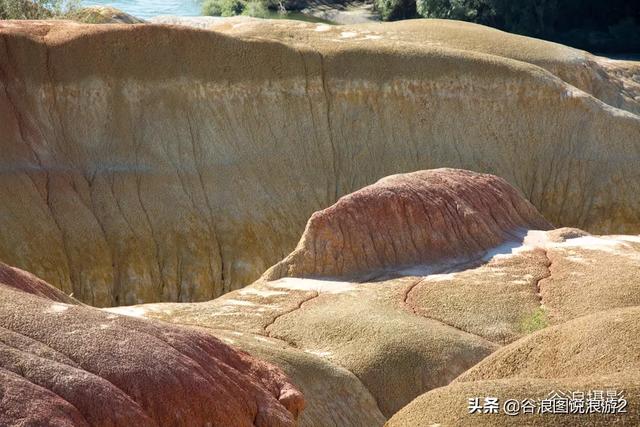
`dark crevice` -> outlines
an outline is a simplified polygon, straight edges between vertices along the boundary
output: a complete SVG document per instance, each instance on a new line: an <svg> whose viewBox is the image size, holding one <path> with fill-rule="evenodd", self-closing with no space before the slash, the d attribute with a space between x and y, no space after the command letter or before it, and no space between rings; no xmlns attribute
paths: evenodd
<svg viewBox="0 0 640 427"><path fill-rule="evenodd" d="M296 306L289 310L283 312L277 315L267 324L264 327L265 333L266 331L267 336L271 337L271 333L268 329L273 326L276 322L278 320L282 317L302 308L304 304L318 297L321 294L317 291L312 291L312 295L310 297L302 299ZM287 343L292 346L297 347L292 343ZM283 338L277 338L282 339Z"/></svg>
<svg viewBox="0 0 640 427"><path fill-rule="evenodd" d="M542 250L546 259L545 265L546 271L545 275L544 275L537 280L535 284L535 292L537 297L539 301L540 308L544 307L542 294L541 289L541 283L543 280L551 278L552 274L551 269L552 265L552 261L548 254L548 250L543 248Z"/></svg>
<svg viewBox="0 0 640 427"><path fill-rule="evenodd" d="M338 157L337 148L333 139L333 129L331 115L331 95L327 78L325 60L323 54L319 52L317 52L320 62L321 79L324 96L325 97L327 129L328 138L333 158L333 177L335 181L332 200L336 201L340 193L339 190Z"/></svg>

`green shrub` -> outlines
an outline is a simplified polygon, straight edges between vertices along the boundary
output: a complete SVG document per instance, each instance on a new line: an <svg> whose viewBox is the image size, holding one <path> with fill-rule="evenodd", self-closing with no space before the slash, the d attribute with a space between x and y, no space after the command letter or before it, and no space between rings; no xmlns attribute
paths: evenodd
<svg viewBox="0 0 640 427"><path fill-rule="evenodd" d="M434 18L451 19L477 22L482 20L486 21L488 17L492 15L493 9L487 6L485 2L481 0L417 0L417 12L420 16L428 18Z"/></svg>
<svg viewBox="0 0 640 427"><path fill-rule="evenodd" d="M529 316L523 319L521 325L521 331L524 333L529 334L545 328L548 326L548 320L546 312L543 308L538 308Z"/></svg>
<svg viewBox="0 0 640 427"><path fill-rule="evenodd" d="M203 15L228 17L242 14L246 6L246 2L239 0L206 0L203 2L202 11Z"/></svg>
<svg viewBox="0 0 640 427"><path fill-rule="evenodd" d="M0 19L48 19L64 17L70 13L75 11L79 8L80 0L0 0Z"/></svg>
<svg viewBox="0 0 640 427"><path fill-rule="evenodd" d="M269 18L271 15L267 6L264 2L260 1L250 1L246 3L246 6L242 14L249 16L260 18Z"/></svg>
<svg viewBox="0 0 640 427"><path fill-rule="evenodd" d="M227 9L223 9L223 16L231 16L238 15L242 14L246 7L246 2L241 0L231 0L226 3L227 5Z"/></svg>
<svg viewBox="0 0 640 427"><path fill-rule="evenodd" d="M415 0L374 0L375 9L379 12L382 19L385 20L397 20L414 18L417 16L416 9L416 4Z"/></svg>
<svg viewBox="0 0 640 427"><path fill-rule="evenodd" d="M271 16L269 7L278 4L271 0L205 0L202 7L202 11L203 15L214 16L221 16L226 17L240 15L244 15L261 18L267 18Z"/></svg>
<svg viewBox="0 0 640 427"><path fill-rule="evenodd" d="M202 5L202 14L206 16L222 16L222 8L221 1L215 0L205 0Z"/></svg>

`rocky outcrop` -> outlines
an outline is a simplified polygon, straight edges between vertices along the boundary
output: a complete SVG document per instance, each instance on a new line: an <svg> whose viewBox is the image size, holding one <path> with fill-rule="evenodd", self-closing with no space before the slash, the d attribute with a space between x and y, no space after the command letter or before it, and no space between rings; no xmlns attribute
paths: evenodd
<svg viewBox="0 0 640 427"><path fill-rule="evenodd" d="M204 301L252 282L294 248L309 216L347 194L392 174L439 167L454 167L492 173L515 185L550 222L559 226L577 226L593 233L627 233L640 231L637 164L640 158L640 124L629 88L618 100L620 77L601 67L599 58L561 46L458 23L419 21L401 27L394 25L339 27L284 21L233 20L213 25L216 31L153 25L82 25L65 22L3 22L0 27L0 147L2 153L0 260L34 273L89 305L108 306L156 301Z"/></svg>
<svg viewBox="0 0 640 427"><path fill-rule="evenodd" d="M303 397L280 370L234 349L208 334L163 323L120 316L81 305L32 275L0 264L0 399L0 425L114 426L201 425L274 426L293 426L304 405Z"/></svg>
<svg viewBox="0 0 640 427"><path fill-rule="evenodd" d="M640 238L632 236L594 236L577 229L536 230L523 228L549 225L516 190L497 177L451 169L443 169L393 176L339 200L335 205L312 216L296 250L279 266L251 285L205 303L151 304L107 309L113 312L202 327L255 355L272 361L286 371L307 397L308 408L300 419L301 426L321 426L329 419L346 426L379 425L424 392L431 395L490 359L493 352L520 345L541 330L547 331L592 313L637 305L640 301L637 290ZM327 376L320 386L312 380L320 372L334 369L338 373ZM349 405L335 398L336 390L349 390ZM329 273L323 268L311 269L307 266L332 266L331 262L344 268ZM373 234L386 237L382 242L367 238ZM443 425L456 424L455 418L445 418ZM315 257L320 249L327 251L327 257ZM381 260L367 266L365 259Z"/></svg>
<svg viewBox="0 0 640 427"><path fill-rule="evenodd" d="M454 260L459 263L468 262L508 240L517 239L522 229L550 229L551 225L511 185L496 176L452 169L437 169L387 177L370 186L343 197L330 207L312 215L297 247L289 256L266 272L263 279L274 280L284 277L348 277L419 265L436 265Z"/></svg>

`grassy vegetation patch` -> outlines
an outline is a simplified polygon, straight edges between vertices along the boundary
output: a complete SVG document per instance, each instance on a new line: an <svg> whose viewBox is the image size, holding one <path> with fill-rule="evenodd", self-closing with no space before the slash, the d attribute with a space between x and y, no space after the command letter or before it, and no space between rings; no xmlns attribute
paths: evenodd
<svg viewBox="0 0 640 427"><path fill-rule="evenodd" d="M521 331L524 333L529 334L545 328L549 325L548 318L547 314L543 307L539 307L530 315L524 318L521 323Z"/></svg>

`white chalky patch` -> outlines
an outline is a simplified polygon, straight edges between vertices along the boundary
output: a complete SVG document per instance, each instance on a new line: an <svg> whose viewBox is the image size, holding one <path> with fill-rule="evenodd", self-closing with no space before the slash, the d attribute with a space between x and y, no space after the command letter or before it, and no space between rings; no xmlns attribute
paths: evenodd
<svg viewBox="0 0 640 427"><path fill-rule="evenodd" d="M577 237L579 238L568 239L564 242L556 246L563 247L576 247L586 249L598 250L615 253L619 252L619 249L623 246L627 248L631 248L629 244L638 242L635 236L604 236L600 237L592 236Z"/></svg>
<svg viewBox="0 0 640 427"><path fill-rule="evenodd" d="M130 307L114 307L105 309L103 310L122 315L133 317L138 317L142 318L146 312L145 308L132 306Z"/></svg>
<svg viewBox="0 0 640 427"><path fill-rule="evenodd" d="M357 36L357 33L355 32L341 32L340 37L343 38L352 38Z"/></svg>
<svg viewBox="0 0 640 427"><path fill-rule="evenodd" d="M611 238L615 238L615 239L627 242L636 243L640 243L640 235L624 235L616 236L618 235L614 236L610 236Z"/></svg>
<svg viewBox="0 0 640 427"><path fill-rule="evenodd" d="M320 24L313 30L317 32L322 32L329 31L331 28L331 26L326 24Z"/></svg>
<svg viewBox="0 0 640 427"><path fill-rule="evenodd" d="M521 253L539 248L543 249L564 248L569 252L565 259L578 263L586 264L588 260L584 259L579 253L570 249L584 249L599 250L640 259L640 251L633 251L633 244L640 243L640 235L592 236L586 236L568 239L563 242L551 242L547 231L541 230L532 230L520 229L513 233L512 239L486 251L479 259L484 262L488 262L517 255ZM430 281L444 281L453 279L455 275L466 270L467 266L474 265L472 259L465 262L459 259L453 259L446 262L411 266L398 269L393 271L405 276L421 276ZM524 284L532 279L532 275L526 275L522 279L512 281L517 284ZM490 268L491 274L503 276L507 274L499 268ZM295 288L302 289L301 285Z"/></svg>
<svg viewBox="0 0 640 427"><path fill-rule="evenodd" d="M356 289L354 283L342 281L335 281L315 279L297 278L286 277L270 283L269 286L275 288L305 291L316 291L320 293L326 293L335 294L348 292Z"/></svg>
<svg viewBox="0 0 640 427"><path fill-rule="evenodd" d="M321 357L328 357L332 355L332 353L328 351L310 350L303 350L307 353L315 355Z"/></svg>
<svg viewBox="0 0 640 427"><path fill-rule="evenodd" d="M488 261L496 257L501 257L514 255L519 253L537 248L548 249L552 249L556 248L597 250L617 254L623 254L625 249L633 249L632 244L636 243L640 243L640 236L631 235L627 236L622 235L606 236L584 236L568 239L563 242L551 242L546 231L536 230L531 230L527 232L522 241L512 241L506 242L488 251L483 259ZM568 259L577 262L583 261L573 252Z"/></svg>
<svg viewBox="0 0 640 427"><path fill-rule="evenodd" d="M250 301L234 299L223 299L225 300L221 300L221 303L225 305L240 306L255 306L259 305L255 303Z"/></svg>
<svg viewBox="0 0 640 427"><path fill-rule="evenodd" d="M49 306L49 310L48 311L52 313L59 313L63 312L67 310L72 306L68 304L58 303L54 303Z"/></svg>
<svg viewBox="0 0 640 427"><path fill-rule="evenodd" d="M436 275L437 272L446 271L446 270L454 267L457 263L452 261L452 262L445 264L430 264L418 265L407 267L402 268L396 271L400 274L406 276L423 276Z"/></svg>
<svg viewBox="0 0 640 427"><path fill-rule="evenodd" d="M264 315L257 311L232 311L224 310L225 307L218 308L219 311L213 312L208 312L206 316L213 316L217 317L224 316L235 316L239 315L246 316L252 316L261 317Z"/></svg>
<svg viewBox="0 0 640 427"><path fill-rule="evenodd" d="M425 280L434 281L444 281L453 280L455 276L456 273L448 273L444 274L436 274L428 275L425 279Z"/></svg>
<svg viewBox="0 0 640 427"><path fill-rule="evenodd" d="M524 236L524 247L533 247L544 246L550 243L549 237L547 232L542 230L528 230Z"/></svg>
<svg viewBox="0 0 640 427"><path fill-rule="evenodd" d="M504 243L486 251L482 259L484 261L489 261L495 258L498 259L502 257L514 255L524 251L529 250L538 245L542 244L548 240L545 231L532 230L527 232L527 230L522 230L517 233L521 238L504 242Z"/></svg>
<svg viewBox="0 0 640 427"><path fill-rule="evenodd" d="M269 297L282 295L286 295L286 292L282 291L267 290L251 288L252 287L248 287L242 289L238 291L239 294L244 295L253 295L263 297Z"/></svg>
<svg viewBox="0 0 640 427"><path fill-rule="evenodd" d="M147 312L158 312L163 311L160 307L149 304L150 305L138 306L125 306L105 308L102 310L109 312L121 315L132 317L144 318Z"/></svg>

